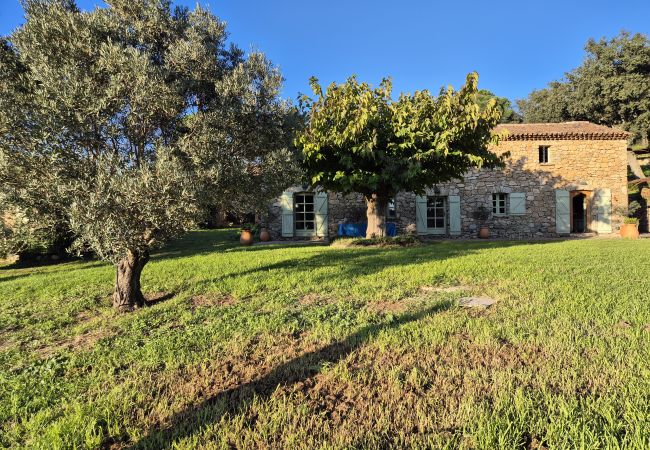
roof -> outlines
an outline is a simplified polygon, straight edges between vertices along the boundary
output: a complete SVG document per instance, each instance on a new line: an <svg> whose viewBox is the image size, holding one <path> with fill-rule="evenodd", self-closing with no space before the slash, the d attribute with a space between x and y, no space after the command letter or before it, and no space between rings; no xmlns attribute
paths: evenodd
<svg viewBox="0 0 650 450"><path fill-rule="evenodd" d="M627 140L629 136L629 132L616 128L611 128L603 125L599 125L586 121L571 121L573 122L550 123L500 124L494 130L500 132L507 131L509 135L503 140L611 140Z"/></svg>

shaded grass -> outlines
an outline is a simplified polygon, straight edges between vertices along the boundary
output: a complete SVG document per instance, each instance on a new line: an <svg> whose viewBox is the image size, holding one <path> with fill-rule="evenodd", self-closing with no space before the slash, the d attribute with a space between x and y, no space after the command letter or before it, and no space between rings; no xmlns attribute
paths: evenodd
<svg viewBox="0 0 650 450"><path fill-rule="evenodd" d="M647 266L648 241L442 242L407 248L340 248L316 246L238 247L234 232L220 230L196 232L166 248L144 269L143 286L147 293L175 293L173 297L129 315L116 315L109 306L113 269L98 262L70 262L52 266L0 269L0 445L39 448L198 448L430 447L471 448L648 448L650 444L650 350ZM457 308L459 297L471 294L492 295L499 303L484 312Z"/></svg>

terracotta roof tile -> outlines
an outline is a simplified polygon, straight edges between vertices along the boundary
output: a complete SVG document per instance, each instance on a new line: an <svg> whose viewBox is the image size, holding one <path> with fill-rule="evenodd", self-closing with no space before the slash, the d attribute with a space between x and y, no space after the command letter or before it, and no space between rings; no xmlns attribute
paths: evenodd
<svg viewBox="0 0 650 450"><path fill-rule="evenodd" d="M494 131L502 132L507 130L508 134L505 140L627 140L630 134L623 130L595 124L585 121L572 121L574 122L551 123L500 124L496 127Z"/></svg>

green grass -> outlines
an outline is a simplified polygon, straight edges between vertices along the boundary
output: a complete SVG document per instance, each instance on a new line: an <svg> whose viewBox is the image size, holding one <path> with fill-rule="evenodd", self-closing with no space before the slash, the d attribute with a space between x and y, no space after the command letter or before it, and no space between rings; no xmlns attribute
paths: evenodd
<svg viewBox="0 0 650 450"><path fill-rule="evenodd" d="M648 270L649 241L596 240L539 242L444 242L406 248L342 248L334 246L271 246L239 247L232 231L200 231L165 249L144 269L144 293L170 293L174 296L131 314L118 315L110 307L113 268L98 262L72 262L32 268L0 267L0 446L38 448L385 448L391 446L423 448L650 448L650 312ZM472 294L492 296L499 302L485 311L458 308L459 297Z"/></svg>

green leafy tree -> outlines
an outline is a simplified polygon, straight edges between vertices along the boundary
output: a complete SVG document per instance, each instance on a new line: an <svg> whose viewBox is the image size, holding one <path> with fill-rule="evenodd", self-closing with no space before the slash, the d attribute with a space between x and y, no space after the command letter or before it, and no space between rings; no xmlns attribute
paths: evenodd
<svg viewBox="0 0 650 450"><path fill-rule="evenodd" d="M282 169L291 165L289 107L278 98L283 77L260 52L245 56L236 46L227 46L225 24L198 5L194 11L174 7L166 0L106 0L107 7L82 13L71 0L26 0L26 23L3 41L0 51L0 210L16 218L33 233L46 233L62 226L75 237L74 251L90 250L115 265L117 273L113 301L115 307L126 310L145 304L139 278L152 250L195 226L208 204L246 202L253 192L258 202L278 196Z"/></svg>
<svg viewBox="0 0 650 450"><path fill-rule="evenodd" d="M495 99L490 99L482 109L476 101L478 74L472 73L467 76L466 84L457 92L450 87L435 98L427 90L401 95L396 101L391 98L391 81L385 78L377 88L358 82L354 76L341 85L332 83L324 93L316 78L311 78L311 86L316 96L314 100L304 96L300 99L307 116L307 123L304 129L298 132L295 143L302 153L302 165L310 184L329 190L345 193L361 193L366 199L368 224L367 237L385 235L385 214L388 200L400 191L424 192L427 187L456 178L461 178L466 171L475 167L494 167L502 164L501 158L487 148L496 139L491 132L502 114Z"/></svg>
<svg viewBox="0 0 650 450"><path fill-rule="evenodd" d="M513 108L512 103L507 97L499 97L490 91L485 89L480 89L477 93L477 101L481 108L485 108L490 100L494 98L498 107L501 111L501 116L500 123L520 123L523 121L523 117Z"/></svg>
<svg viewBox="0 0 650 450"><path fill-rule="evenodd" d="M610 126L621 126L632 132L636 139L644 141L647 145L650 129L650 41L647 35L622 32L611 40L602 39L598 41L591 39L586 44L586 57L582 65L567 74L564 80L550 83L546 89L534 91L526 98L517 102L526 122L548 122L572 120L586 120Z"/></svg>

